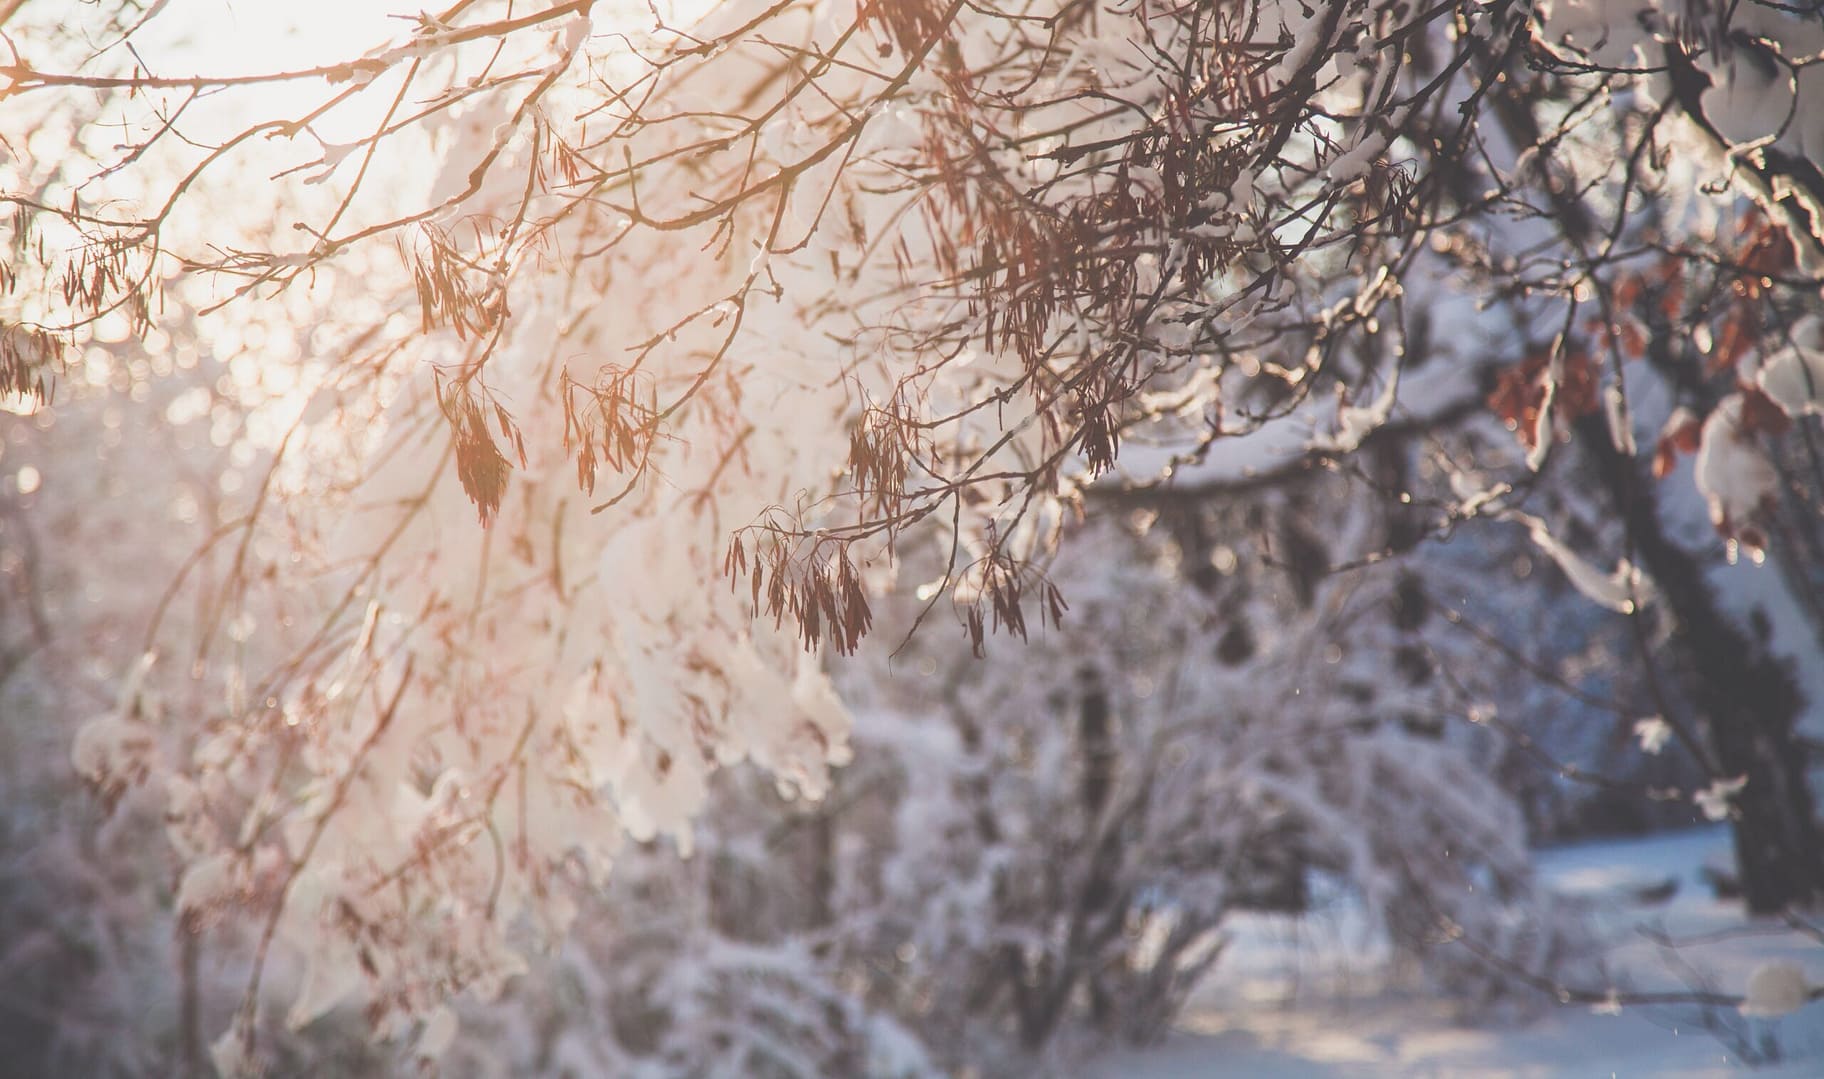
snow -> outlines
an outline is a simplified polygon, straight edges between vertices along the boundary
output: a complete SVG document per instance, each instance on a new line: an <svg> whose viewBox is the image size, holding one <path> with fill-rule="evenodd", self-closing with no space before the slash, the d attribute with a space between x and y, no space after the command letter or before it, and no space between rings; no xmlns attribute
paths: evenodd
<svg viewBox="0 0 1824 1079"><path fill-rule="evenodd" d="M1767 1017L1780 1017L1800 1010L1807 1004L1809 989L1803 967L1791 961L1776 961L1764 964L1756 969L1748 978L1746 999L1740 1009L1744 1015Z"/></svg>
<svg viewBox="0 0 1824 1079"><path fill-rule="evenodd" d="M1719 779L1712 782L1709 787L1694 794L1693 799L1708 819L1718 821L1728 819L1731 799L1746 786L1746 776L1738 776L1727 779Z"/></svg>
<svg viewBox="0 0 1824 1079"><path fill-rule="evenodd" d="M1365 438L1388 421L1398 399L1399 373L1397 368L1374 401L1368 406L1348 406L1339 408L1335 434L1314 437L1309 446L1314 450L1344 454L1351 453L1360 447Z"/></svg>
<svg viewBox="0 0 1824 1079"><path fill-rule="evenodd" d="M1699 491L1708 503L1713 524L1730 534L1751 520L1776 487L1778 477L1764 455L1757 450L1744 418L1745 398L1740 394L1731 394L1720 402L1704 423L1695 465L1695 480Z"/></svg>
<svg viewBox="0 0 1824 1079"><path fill-rule="evenodd" d="M1676 1032L1631 1016L1602 1016L1586 1010L1563 1014L1517 1030L1473 1030L1452 1028L1438 1006L1406 1001L1389 1008L1299 1012L1264 1012L1244 1024L1218 1025L1169 1044L1163 1050L1112 1060L1098 1075L1139 1079L1185 1079L1214 1076L1250 1076L1319 1079L1335 1076L1417 1076L1538 1077L1562 1075L1715 1076L1735 1074L1736 1066L1719 1044L1701 1031ZM1756 1074L1800 1076L1811 1074L1799 1067Z"/></svg>
<svg viewBox="0 0 1824 1079"><path fill-rule="evenodd" d="M458 1033L459 1025L456 1013L446 1005L436 1009L425 1023L415 1050L418 1057L428 1060L435 1060L446 1052Z"/></svg>
<svg viewBox="0 0 1824 1079"><path fill-rule="evenodd" d="M1658 755L1672 736L1672 728L1658 715L1637 720L1633 728L1643 751L1650 755Z"/></svg>
<svg viewBox="0 0 1824 1079"><path fill-rule="evenodd" d="M1685 832L1581 844L1541 852L1541 871L1557 893L1589 903L1601 928L1620 992L1699 989L1680 977L1681 961L1714 981L1717 991L1747 994L1743 1015L1732 1009L1634 1005L1565 1005L1531 1022L1466 1027L1455 1020L1450 1003L1405 990L1384 954L1365 942L1357 913L1349 907L1304 918L1256 915L1235 918L1226 926L1234 935L1222 962L1194 994L1173 1034L1157 1048L1105 1051L1082 1073L1099 1079L1184 1079L1217 1076L1311 1079L1388 1076L1727 1076L1742 1070L1737 1044L1759 1044L1761 1035L1776 1037L1783 1058L1755 1069L1754 1075L1785 1079L1824 1073L1824 1002L1800 1003L1805 987L1824 981L1824 962L1814 944L1778 924L1745 924L1738 904L1714 899L1699 874L1706 861L1729 855L1728 830L1714 826ZM1662 932L1682 945L1673 959L1641 930ZM1705 1030L1706 1020L1724 1031L1746 1031L1740 1043ZM1673 897L1654 906L1651 894L1676 885Z"/></svg>
<svg viewBox="0 0 1824 1079"><path fill-rule="evenodd" d="M1631 457L1636 455L1637 447L1625 395L1620 384L1610 384L1604 391L1605 414L1609 425L1612 442L1618 452Z"/></svg>
<svg viewBox="0 0 1824 1079"><path fill-rule="evenodd" d="M1556 562L1574 587L1593 602L1620 613L1631 614L1650 599L1653 591L1650 581L1626 558L1621 559L1613 573L1605 574L1553 536L1544 521L1513 510L1505 515L1527 525L1532 542Z"/></svg>
<svg viewBox="0 0 1824 1079"><path fill-rule="evenodd" d="M1792 345L1774 353L1760 367L1758 381L1762 390L1792 417L1824 411L1824 319L1812 314L1796 321L1791 331Z"/></svg>

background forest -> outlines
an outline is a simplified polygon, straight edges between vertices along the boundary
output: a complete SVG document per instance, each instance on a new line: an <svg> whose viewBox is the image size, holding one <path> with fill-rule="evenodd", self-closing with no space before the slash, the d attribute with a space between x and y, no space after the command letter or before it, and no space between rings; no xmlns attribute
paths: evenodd
<svg viewBox="0 0 1824 1079"><path fill-rule="evenodd" d="M0 942L0 1072L10 1075L334 1074L867 1076L1105 1074L1572 1073L1608 1058L1639 1071L1766 1065L1808 1074L1824 1047L1824 16L1816 0L828 0L456 0L438 13L373 2L0 0ZM1488 1031L1489 1056L1375 1057ZM1334 1055L1337 1028L1383 1042Z"/></svg>

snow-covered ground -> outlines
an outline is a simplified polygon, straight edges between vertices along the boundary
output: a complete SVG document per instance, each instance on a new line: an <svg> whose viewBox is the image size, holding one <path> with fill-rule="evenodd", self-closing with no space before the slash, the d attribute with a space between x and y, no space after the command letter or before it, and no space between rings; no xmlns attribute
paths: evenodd
<svg viewBox="0 0 1824 1079"><path fill-rule="evenodd" d="M1448 1002L1392 987L1398 980L1348 904L1337 904L1335 913L1297 920L1273 915L1233 919L1234 940L1206 984L1199 989L1172 1037L1155 1049L1113 1052L1097 1058L1087 1073L1099 1079L1186 1079L1205 1076L1318 1077L1371 1076L1706 1076L1735 1074L1752 1061L1757 1076L1824 1077L1824 1001L1776 1020L1748 1019L1729 1009L1635 1005L1613 1015L1587 1006L1564 1006L1527 1022L1463 1026ZM1777 923L1749 924L1736 904L1716 901L1700 873L1704 864L1728 864L1728 833L1721 828L1580 845L1542 852L1540 868L1556 890L1592 902L1618 986L1639 991L1709 989L1739 994L1752 971L1770 959L1789 959L1804 967L1809 984L1824 982L1824 947ZM1662 895L1669 880L1678 887L1668 900ZM1664 937L1680 943L1676 950L1662 947Z"/></svg>

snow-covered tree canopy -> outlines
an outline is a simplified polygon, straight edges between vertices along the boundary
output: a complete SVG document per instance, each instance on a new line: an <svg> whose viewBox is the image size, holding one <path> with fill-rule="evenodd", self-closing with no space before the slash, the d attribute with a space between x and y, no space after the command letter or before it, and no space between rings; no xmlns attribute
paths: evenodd
<svg viewBox="0 0 1824 1079"><path fill-rule="evenodd" d="M909 547L923 551L924 632L1019 635L1068 615L1046 566L1071 521L1097 504L1348 462L1386 432L1492 415L1516 435L1510 453L1435 446L1445 491L1400 547L1482 517L1518 525L1587 597L1628 615L1663 600L1695 635L1705 598L1680 590L1630 517L1627 551L1596 556L1525 499L1546 483L1550 455L1595 422L1622 472L1672 473L1686 452L1719 536L1761 558L1785 497L1769 445L1818 413L1824 365L1824 29L1815 4L1706 0L1082 2L469 0L397 18L372 6L0 1L1 393L20 430L94 422L96 445L130 455L136 491L85 491L83 474L46 474L38 500L76 514L109 497L141 496L113 527L144 550L81 615L118 693L73 747L78 768L111 798L145 787L163 797L188 920L252 919L246 1010L217 1059L251 1052L268 954L307 957L291 1023L358 997L379 1030L447 1042L455 993L491 994L522 968L523 942L565 932L576 888L605 878L625 837L670 836L685 852L717 769L747 760L810 800L849 757L850 721L825 671L825 652L854 653ZM1768 790L1781 764L1720 744L1709 770ZM1652 401L1631 400L1642 362L1660 373ZM185 463L226 453L233 482ZM1815 868L1778 901L1824 891ZM1658 443L1634 430L1648 414L1667 421ZM140 436L161 418L171 446Z"/></svg>

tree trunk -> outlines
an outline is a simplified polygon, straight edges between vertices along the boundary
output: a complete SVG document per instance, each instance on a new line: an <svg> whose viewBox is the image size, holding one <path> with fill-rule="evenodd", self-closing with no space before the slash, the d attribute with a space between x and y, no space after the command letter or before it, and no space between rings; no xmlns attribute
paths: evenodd
<svg viewBox="0 0 1824 1079"><path fill-rule="evenodd" d="M1079 740L1084 762L1080 788L1085 843L1097 851L1080 901L1083 922L1104 915L1114 889L1101 854L1107 838L1101 834L1108 801L1114 782L1116 751L1113 744L1109 700L1105 688L1093 674L1081 672L1082 686L1079 708ZM1104 988L1096 970L1087 972L1091 1023L1100 1028L1107 1027L1116 1005ZM1067 957L1072 962L1084 957L1093 961L1093 954Z"/></svg>
<svg viewBox="0 0 1824 1079"><path fill-rule="evenodd" d="M1580 443L1593 460L1601 480L1623 516L1636 561L1650 575L1673 622L1672 643L1704 729L1711 770L1722 778L1746 777L1746 786L1733 797L1732 825L1736 858L1746 905L1750 913L1767 914L1824 900L1824 840L1814 816L1813 798L1805 777L1805 752L1795 737L1795 725L1803 702L1786 667L1720 608L1697 560L1667 538L1659 520L1654 492L1636 460L1614 450L1604 418L1592 415L1576 422Z"/></svg>

